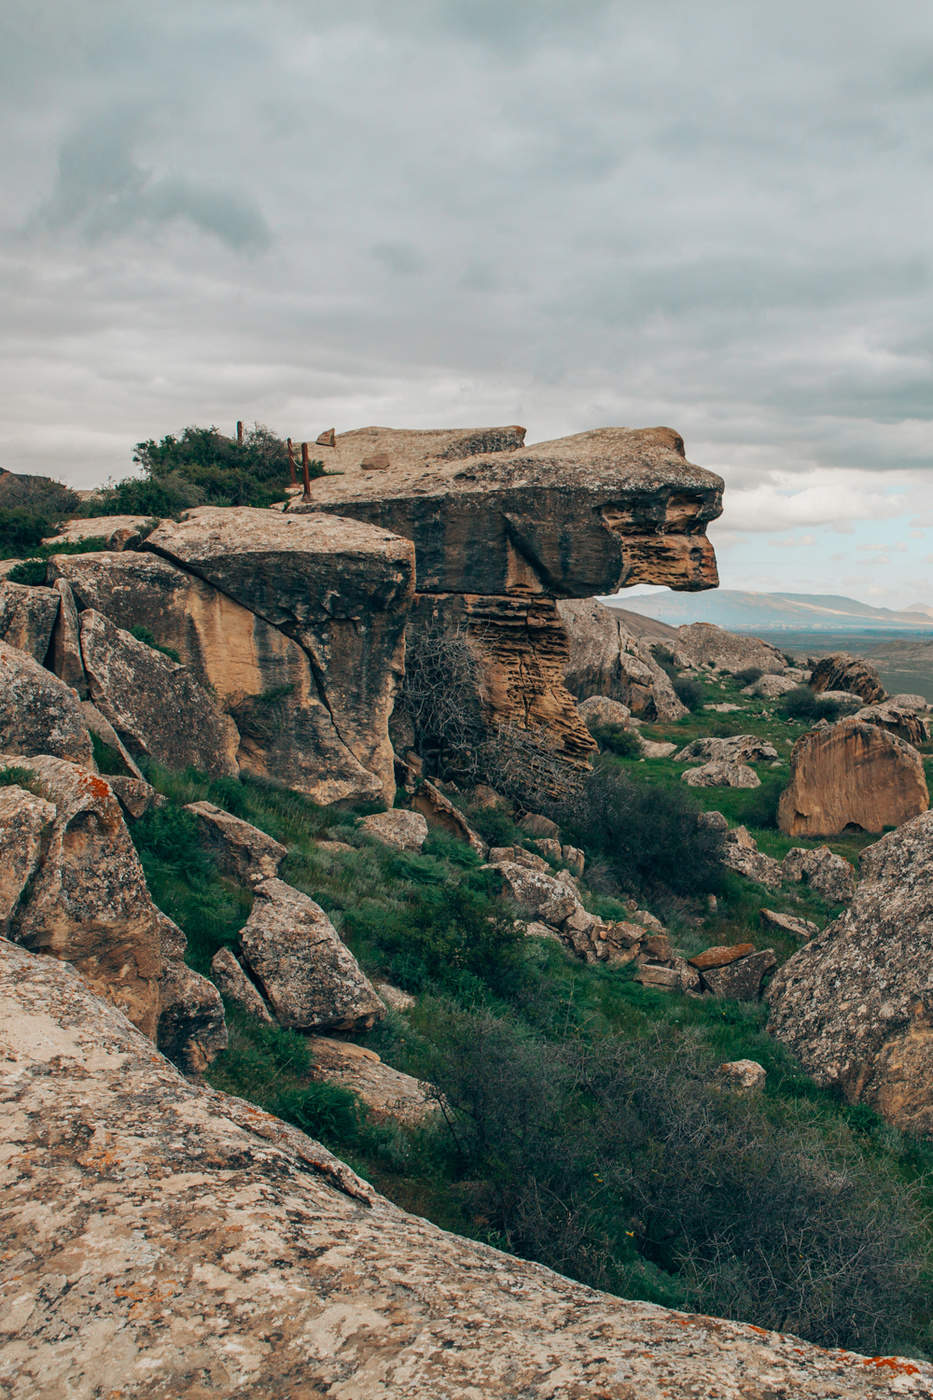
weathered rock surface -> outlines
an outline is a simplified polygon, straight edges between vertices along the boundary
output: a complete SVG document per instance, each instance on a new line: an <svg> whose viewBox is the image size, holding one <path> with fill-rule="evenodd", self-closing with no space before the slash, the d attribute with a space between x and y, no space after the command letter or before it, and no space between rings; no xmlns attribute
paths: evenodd
<svg viewBox="0 0 933 1400"><path fill-rule="evenodd" d="M151 756L166 767L178 770L190 765L211 776L237 776L238 733L232 721L218 710L210 694L194 680L185 668L134 637L93 609L79 615L81 647L91 698L134 754Z"/></svg>
<svg viewBox="0 0 933 1400"><path fill-rule="evenodd" d="M930 737L930 727L928 721L914 710L900 707L889 701L863 707L856 711L855 717L865 723L878 725L913 745L924 744Z"/></svg>
<svg viewBox="0 0 933 1400"><path fill-rule="evenodd" d="M410 542L376 525L321 515L296 515L264 510L199 508L180 523L163 522L144 545L212 586L298 645L308 660L317 703L329 713L337 739L357 768L371 775L368 794L361 791L360 775L348 762L345 795L380 795L391 801L395 791L394 762L387 727L403 665L404 637L414 582L413 551Z"/></svg>
<svg viewBox="0 0 933 1400"><path fill-rule="evenodd" d="M761 921L765 928L796 937L808 941L819 933L819 926L811 921L779 911L763 908L760 912Z"/></svg>
<svg viewBox="0 0 933 1400"><path fill-rule="evenodd" d="M411 799L412 808L423 816L429 823L466 842L477 855L484 859L488 849L486 842L470 825L462 813L436 785L427 779L420 783Z"/></svg>
<svg viewBox="0 0 933 1400"><path fill-rule="evenodd" d="M55 806L39 795L16 785L0 787L0 936L9 937L11 924L43 857L57 812ZM30 781L31 773L24 769L23 781Z"/></svg>
<svg viewBox="0 0 933 1400"><path fill-rule="evenodd" d="M0 638L9 645L27 653L40 663L44 663L49 650L53 630L59 610L59 598L53 589L21 585L5 580L0 580Z"/></svg>
<svg viewBox="0 0 933 1400"><path fill-rule="evenodd" d="M784 857L781 867L782 878L807 884L829 901L844 903L851 899L855 891L856 883L855 870L844 857L833 853L826 845L814 848L794 847Z"/></svg>
<svg viewBox="0 0 933 1400"><path fill-rule="evenodd" d="M695 623L677 627L677 646L698 665L705 666L733 675L747 669L758 668L762 673L781 675L787 668L788 664L782 653L770 644L756 637L732 633L708 623Z"/></svg>
<svg viewBox="0 0 933 1400"><path fill-rule="evenodd" d="M126 773L137 781L142 780L142 772L111 723L89 699L80 700L81 713L90 735L95 736L108 746L124 765Z"/></svg>
<svg viewBox="0 0 933 1400"><path fill-rule="evenodd" d="M900 1128L933 1137L933 983L929 974L933 955L933 812L924 812L865 850L861 858L861 878L850 908L782 966L769 991L769 1031L792 1048L819 1083L838 1085L851 1101L869 1103Z"/></svg>
<svg viewBox="0 0 933 1400"><path fill-rule="evenodd" d="M359 830L383 844L398 850L413 853L420 852L428 836L428 825L422 813L399 809L393 809L385 812L372 814L363 818L359 824Z"/></svg>
<svg viewBox="0 0 933 1400"><path fill-rule="evenodd" d="M54 582L54 589L59 599L59 607L51 641L51 653L46 662L57 676L67 685L73 688L82 700L87 697L88 687L80 645L80 635L77 608L71 588L66 579L57 576Z"/></svg>
<svg viewBox="0 0 933 1400"><path fill-rule="evenodd" d="M591 695L577 704L577 712L589 728L599 725L608 725L625 728L631 716L630 707L621 702L602 695Z"/></svg>
<svg viewBox="0 0 933 1400"><path fill-rule="evenodd" d="M723 814L717 811L709 811L698 814L699 823L716 831L722 836L721 860L726 867L769 888L776 888L781 884L783 876L780 862L760 851L754 839L744 826L730 829L727 820Z"/></svg>
<svg viewBox="0 0 933 1400"><path fill-rule="evenodd" d="M710 947L689 959L690 964L698 970L702 972L728 966L732 963L747 957L755 951L754 944L746 942L732 945L718 945Z"/></svg>
<svg viewBox="0 0 933 1400"><path fill-rule="evenodd" d="M227 1045L228 1041L223 1005L216 986L184 963L181 958L164 959L159 984L159 1012L155 1038L160 1050L187 1075L200 1075Z"/></svg>
<svg viewBox="0 0 933 1400"><path fill-rule="evenodd" d="M729 1087L744 1092L754 1091L763 1088L767 1077L764 1067L758 1062L748 1059L722 1063L718 1069L718 1075Z"/></svg>
<svg viewBox="0 0 933 1400"><path fill-rule="evenodd" d="M923 695L911 693L899 693L889 698L889 703L900 709L921 715L928 715L933 708Z"/></svg>
<svg viewBox="0 0 933 1400"><path fill-rule="evenodd" d="M813 668L809 682L812 689L818 693L830 691L846 691L855 693L870 705L886 700L886 693L875 668L863 659L841 652L820 659Z"/></svg>
<svg viewBox="0 0 933 1400"><path fill-rule="evenodd" d="M106 781L117 798L126 816L136 821L149 811L166 805L166 799L144 780L136 777L120 775L108 775Z"/></svg>
<svg viewBox="0 0 933 1400"><path fill-rule="evenodd" d="M230 948L222 947L215 954L211 962L211 976L222 997L234 1003L248 1014L270 1025L274 1019L260 992L246 974Z"/></svg>
<svg viewBox="0 0 933 1400"><path fill-rule="evenodd" d="M351 1090L366 1104L377 1121L396 1121L417 1127L439 1108L437 1102L430 1094L430 1087L417 1079L384 1063L376 1052L353 1043L320 1036L311 1036L308 1043L313 1057L312 1076Z"/></svg>
<svg viewBox="0 0 933 1400"><path fill-rule="evenodd" d="M753 769L747 764L727 759L717 759L708 762L700 767L687 770L680 776L687 785L697 787L724 787L750 789L760 787L760 779Z"/></svg>
<svg viewBox="0 0 933 1400"><path fill-rule="evenodd" d="M43 545L53 548L65 544L72 545L93 540L103 541L107 550L116 551L137 548L156 523L152 518L128 515L115 515L72 519L65 522L56 535L43 540Z"/></svg>
<svg viewBox="0 0 933 1400"><path fill-rule="evenodd" d="M676 696L670 678L656 661L647 645L632 634L616 611L591 598L582 600L562 600L558 602L558 612L569 638L569 654L564 680L570 691L592 707L592 700L600 696L624 704L632 714L649 720L676 721L687 713L686 708ZM588 716L579 710L585 722L590 723ZM599 719L601 723L619 721Z"/></svg>
<svg viewBox="0 0 933 1400"><path fill-rule="evenodd" d="M716 968L707 969L702 972L702 983L717 999L754 1000L760 998L762 981L765 975L778 965L773 949L763 949Z"/></svg>
<svg viewBox="0 0 933 1400"><path fill-rule="evenodd" d="M526 730L546 730L557 752L574 763L584 760L594 747L563 683L569 645L554 599L587 597L648 579L682 589L715 586L715 561L704 528L720 511L720 480L685 461L682 440L671 429L606 429L524 448L524 429L511 428L418 432L370 428L338 436L325 456L335 474L316 480L311 503L292 502L290 512L328 512L376 523L415 543L419 599L411 620L413 638L434 632L465 637L477 665L476 699L490 727L512 723ZM383 470L365 469L377 457Z"/></svg>
<svg viewBox="0 0 933 1400"><path fill-rule="evenodd" d="M238 939L242 959L280 1025L296 1029L368 1029L386 1008L347 947L342 943L325 912L313 900L278 879L268 879L256 885L252 912Z"/></svg>
<svg viewBox="0 0 933 1400"><path fill-rule="evenodd" d="M694 740L673 755L677 762L695 761L725 761L742 763L769 762L778 759L778 753L773 745L753 733L726 737L705 737Z"/></svg>
<svg viewBox="0 0 933 1400"><path fill-rule="evenodd" d="M870 1360L736 1323L692 1316L595 1292L540 1267L451 1235L390 1205L318 1144L252 1106L185 1081L116 1010L99 1001L71 969L4 943L0 948L0 1070L3 1154L0 1390L20 1400L66 1395L78 1400L120 1392L125 1400L175 1400L201 1393L215 1400L276 1395L341 1400L474 1400L478 1395L553 1400L603 1394L617 1400L659 1400L674 1393L715 1400L785 1395L796 1400L886 1400L930 1395L933 1369L922 1362Z"/></svg>
<svg viewBox="0 0 933 1400"><path fill-rule="evenodd" d="M929 797L922 761L915 749L884 729L849 718L827 729L815 729L802 736L791 752L791 781L780 797L777 818L780 829L789 835L822 836L839 834L850 826L874 833L902 823L929 807Z"/></svg>
<svg viewBox="0 0 933 1400"><path fill-rule="evenodd" d="M780 697L798 688L801 683L801 679L793 675L766 674L743 688L742 694L754 697L772 700Z"/></svg>
<svg viewBox="0 0 933 1400"><path fill-rule="evenodd" d="M71 690L27 653L0 641L0 752L26 755L49 754L74 761L87 768L95 768L91 739L76 696Z"/></svg>
<svg viewBox="0 0 933 1400"><path fill-rule="evenodd" d="M196 818L202 842L212 855L221 871L243 882L277 877L281 865L287 854L286 847L253 825L206 801L198 801L186 805L185 809Z"/></svg>

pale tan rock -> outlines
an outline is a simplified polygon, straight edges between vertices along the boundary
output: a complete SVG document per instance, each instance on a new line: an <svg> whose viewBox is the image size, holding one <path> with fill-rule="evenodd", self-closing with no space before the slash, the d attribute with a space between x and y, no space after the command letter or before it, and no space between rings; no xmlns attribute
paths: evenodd
<svg viewBox="0 0 933 1400"><path fill-rule="evenodd" d="M733 633L709 623L695 623L677 627L677 646L693 660L695 664L733 675L752 668L758 668L762 673L779 675L786 671L788 663L781 652L770 644L756 637Z"/></svg>
<svg viewBox="0 0 933 1400"><path fill-rule="evenodd" d="M556 823L542 814L530 812L525 815L519 823L519 829L528 836L533 837L559 839L560 833Z"/></svg>
<svg viewBox="0 0 933 1400"><path fill-rule="evenodd" d="M265 1001L253 982L249 979L229 947L223 947L214 954L211 963L211 976L222 997L234 1003L249 1015L267 1024L272 1024L274 1019Z"/></svg>
<svg viewBox="0 0 933 1400"><path fill-rule="evenodd" d="M514 862L502 862L496 866L502 876L505 895L512 900L520 911L533 919L537 919L558 929L580 904L578 896L552 875Z"/></svg>
<svg viewBox="0 0 933 1400"><path fill-rule="evenodd" d="M933 1011L930 993L930 968L933 957L933 813L927 810L862 851L860 880L850 907L783 965L769 989L769 1032L789 1046L819 1083L838 1085L850 1101L868 1103L903 1130L933 1138Z"/></svg>
<svg viewBox="0 0 933 1400"><path fill-rule="evenodd" d="M741 1059L733 1062L725 1062L718 1067L718 1077L727 1083L729 1087L745 1093L763 1089L767 1077L765 1069L760 1063L750 1059Z"/></svg>
<svg viewBox="0 0 933 1400"><path fill-rule="evenodd" d="M560 859L569 867L571 874L578 879L582 878L585 868L585 855L584 851L571 845L564 844L560 850Z"/></svg>
<svg viewBox="0 0 933 1400"><path fill-rule="evenodd" d="M118 627L101 614L89 609L80 614L81 649L93 702L134 753L150 756L168 768L180 770L190 765L211 776L237 776L238 733L232 721L218 710L211 696L191 676L186 669Z"/></svg>
<svg viewBox="0 0 933 1400"><path fill-rule="evenodd" d="M808 685L817 693L844 691L855 693L870 705L886 700L886 693L875 668L865 660L846 653L836 653L818 660L811 673Z"/></svg>
<svg viewBox="0 0 933 1400"><path fill-rule="evenodd" d="M677 748L676 744L671 742L653 741L645 738L642 734L638 732L637 737L641 757L647 759L664 759L673 756Z"/></svg>
<svg viewBox="0 0 933 1400"><path fill-rule="evenodd" d="M312 1076L351 1090L367 1105L375 1121L396 1121L411 1126L419 1126L438 1111L437 1097L432 1095L431 1088L419 1080L384 1063L374 1051L351 1043L320 1036L310 1036L309 1043L313 1058Z"/></svg>
<svg viewBox="0 0 933 1400"><path fill-rule="evenodd" d="M186 805L185 809L196 818L202 843L211 854L221 872L244 882L277 877L282 863L288 853L286 847L251 824L206 801L198 801Z"/></svg>
<svg viewBox="0 0 933 1400"><path fill-rule="evenodd" d="M195 574L296 642L307 655L320 698L348 752L373 780L370 793L391 801L395 794L394 757L387 728L403 666L405 629L412 598L415 565L411 543L386 529L352 519L241 508L204 508L190 512L184 522L163 522L144 546ZM332 478L324 477L314 483L316 492Z"/></svg>
<svg viewBox="0 0 933 1400"><path fill-rule="evenodd" d="M780 797L777 820L781 830L791 835L822 836L839 834L849 826L877 833L889 826L897 826L929 807L929 797L922 761L916 750L884 729L850 718L824 730L811 730L798 741L791 752L791 780Z"/></svg>
<svg viewBox="0 0 933 1400"><path fill-rule="evenodd" d="M37 794L15 785L0 787L0 935L8 937L11 922L46 851L57 812L55 806ZM32 773L24 769L23 781L30 781Z"/></svg>
<svg viewBox="0 0 933 1400"><path fill-rule="evenodd" d="M98 553L79 556L56 556L51 566L58 576L69 581L81 606L101 612L122 628L146 627L160 645L173 649L201 685L208 689L237 724L241 738L237 758L242 771L286 784L325 804L352 798L369 799L383 795L384 782L364 767L335 728L323 677L320 684L313 672L310 657L294 639L211 584L153 553ZM279 566L286 572L295 562L283 552Z"/></svg>
<svg viewBox="0 0 933 1400"><path fill-rule="evenodd" d="M485 858L488 848L481 836L473 829L460 811L440 789L429 780L425 779L419 784L411 798L411 807L423 815L428 822L465 841L481 858Z"/></svg>
<svg viewBox="0 0 933 1400"><path fill-rule="evenodd" d="M76 696L73 691L25 652L0 641L0 753L28 755L49 754L74 761L89 769L95 769L91 739Z"/></svg>
<svg viewBox="0 0 933 1400"><path fill-rule="evenodd" d="M73 688L81 699L85 699L89 691L81 651L78 615L73 593L66 579L57 577L53 585L59 599L59 607L51 641L51 669L67 685Z"/></svg>
<svg viewBox="0 0 933 1400"><path fill-rule="evenodd" d="M119 1395L126 1400L193 1400L197 1389L212 1400L318 1395L333 1400L466 1400L491 1397L555 1400L604 1395L615 1400L668 1400L672 1393L702 1400L750 1400L780 1395L804 1400L918 1400L933 1392L933 1368L923 1362L865 1359L736 1322L693 1316L596 1292L542 1267L449 1234L393 1206L318 1144L251 1105L188 1082L69 968L0 944L0 1137L3 1142L0 1385L21 1400Z"/></svg>
<svg viewBox="0 0 933 1400"><path fill-rule="evenodd" d="M755 951L754 944L746 942L732 945L720 945L709 948L689 959L691 965L701 971L714 969L726 966L740 959L748 956Z"/></svg>
<svg viewBox="0 0 933 1400"><path fill-rule="evenodd" d="M585 723L619 724L618 713L596 705L600 700L624 706L630 714L650 720L675 721L687 714L686 708L675 694L670 678L655 659L649 647L632 633L618 612L593 598L558 600L557 609L569 639L569 655L565 672L566 683L571 692L583 700L578 710Z"/></svg>
<svg viewBox="0 0 933 1400"><path fill-rule="evenodd" d="M376 980L372 983L379 996L392 1010L403 1013L415 1006L417 1000L414 996L400 988L388 982Z"/></svg>
<svg viewBox="0 0 933 1400"><path fill-rule="evenodd" d="M316 445L330 447L334 447L336 443L336 435L335 428L322 431L315 440Z"/></svg>
<svg viewBox="0 0 933 1400"><path fill-rule="evenodd" d="M577 704L577 712L589 728L595 725L614 725L622 728L626 727L631 715L631 710L628 705L604 695L591 695Z"/></svg>
<svg viewBox="0 0 933 1400"><path fill-rule="evenodd" d="M241 958L280 1025L296 1029L367 1029L385 1012L384 1005L349 950L340 939L324 911L313 900L278 879L268 879L256 885L252 912L238 939Z"/></svg>
<svg viewBox="0 0 933 1400"><path fill-rule="evenodd" d="M507 863L515 863L549 875L553 873L544 855L538 855L521 846L508 846L506 847L492 847L489 851L488 856L489 864L497 866ZM560 844L551 838L542 838L532 843L539 848L543 842L548 842L552 848L556 846L559 852Z"/></svg>
<svg viewBox="0 0 933 1400"><path fill-rule="evenodd" d="M811 921L779 911L763 908L760 912L761 921L765 928L774 930L808 941L819 933L819 926Z"/></svg>
<svg viewBox="0 0 933 1400"><path fill-rule="evenodd" d="M760 778L749 765L729 759L719 759L709 761L700 767L687 770L680 776L687 785L695 787L725 787L745 789L760 787Z"/></svg>
<svg viewBox="0 0 933 1400"><path fill-rule="evenodd" d="M926 743L930 736L929 722L913 709L899 707L890 701L859 708L854 717L865 723L878 725L915 746Z"/></svg>
<svg viewBox="0 0 933 1400"><path fill-rule="evenodd" d="M106 781L117 798L126 816L136 821L150 810L167 806L167 799L159 793L149 783L142 779L123 775L108 775Z"/></svg>
<svg viewBox="0 0 933 1400"><path fill-rule="evenodd" d="M42 665L45 661L49 651L53 630L59 610L59 600L53 589L43 587L22 585L6 580L0 580L0 638L9 645L27 653Z"/></svg>
<svg viewBox="0 0 933 1400"><path fill-rule="evenodd" d="M429 834L427 822L421 813L400 809L393 809L385 812L372 814L363 818L359 824L359 830L382 844L401 851L412 853L420 852Z"/></svg>
<svg viewBox="0 0 933 1400"><path fill-rule="evenodd" d="M855 892L856 880L854 869L845 858L832 852L826 845L813 848L794 847L788 852L781 865L782 879L806 884L831 901L841 903L849 902Z"/></svg>
<svg viewBox="0 0 933 1400"><path fill-rule="evenodd" d="M794 674L764 674L759 679L742 688L742 695L772 700L777 699L798 688L801 683L801 678Z"/></svg>
<svg viewBox="0 0 933 1400"><path fill-rule="evenodd" d="M784 877L782 863L760 851L754 839L744 826L729 829L725 817L716 811L699 814L701 823L714 826L724 836L720 859L726 867L770 889L778 889Z"/></svg>
<svg viewBox="0 0 933 1400"><path fill-rule="evenodd" d="M773 745L754 734L743 734L723 738L717 737L707 737L694 740L674 754L675 760L679 762L694 761L724 761L746 763L769 762L778 758L778 752Z"/></svg>
<svg viewBox="0 0 933 1400"><path fill-rule="evenodd" d="M43 545L53 548L65 544L71 545L93 540L103 540L107 550L118 551L137 548L156 523L152 518L128 515L115 515L72 519L65 522L56 535L43 540Z"/></svg>
<svg viewBox="0 0 933 1400"><path fill-rule="evenodd" d="M548 861L556 863L562 859L562 847L560 842L553 838L544 837L532 840L531 844L545 861L545 868ZM493 848L497 854L495 860L490 851L490 863L496 863L496 859L521 859L516 854L524 849L520 847L508 847L504 848Z"/></svg>

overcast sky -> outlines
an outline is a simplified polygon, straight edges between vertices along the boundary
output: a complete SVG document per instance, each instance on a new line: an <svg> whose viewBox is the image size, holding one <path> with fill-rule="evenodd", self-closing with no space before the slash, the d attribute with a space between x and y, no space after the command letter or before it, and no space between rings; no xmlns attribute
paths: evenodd
<svg viewBox="0 0 933 1400"><path fill-rule="evenodd" d="M607 424L675 426L692 460L726 477L726 515L713 529L724 587L840 592L892 606L933 599L933 8L911 0L528 0L185 0L4 0L0 17L0 109L2 116L0 467L49 473L83 487L129 472L133 442L189 425L257 420L296 438L373 423L418 427L524 422L531 442Z"/></svg>

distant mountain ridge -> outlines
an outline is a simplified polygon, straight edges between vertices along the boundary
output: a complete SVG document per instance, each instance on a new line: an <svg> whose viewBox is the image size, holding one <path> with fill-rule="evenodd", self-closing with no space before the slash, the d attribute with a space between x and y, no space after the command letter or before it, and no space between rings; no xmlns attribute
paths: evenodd
<svg viewBox="0 0 933 1400"><path fill-rule="evenodd" d="M916 605L918 610L878 608L844 596L803 594L790 592L760 593L735 590L716 590L702 593L666 593L631 597L624 593L601 599L606 604L658 620L672 626L695 622L708 622L733 631L781 630L842 632L847 631L898 631L926 634L933 632L933 612L924 605Z"/></svg>

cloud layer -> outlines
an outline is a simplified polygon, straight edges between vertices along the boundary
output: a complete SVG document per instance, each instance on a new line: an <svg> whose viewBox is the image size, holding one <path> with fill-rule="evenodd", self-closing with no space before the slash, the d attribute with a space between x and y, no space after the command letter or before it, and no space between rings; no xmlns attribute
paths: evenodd
<svg viewBox="0 0 933 1400"><path fill-rule="evenodd" d="M84 485L128 471L133 441L195 423L258 419L299 438L330 425L526 422L533 440L607 423L670 423L684 433L692 459L724 473L729 489L720 547L725 582L747 531L782 535L902 518L908 561L890 564L891 602L915 579L931 541L906 529L933 476L931 183L928 179L933 111L933 13L905 0L813 4L600 0L579 4L346 0L340 5L282 0L129 7L117 0L9 0L0 19L0 107L7 138L4 211L0 212L0 286L4 299L0 466L53 472ZM799 548L800 566L832 575L831 549Z"/></svg>

